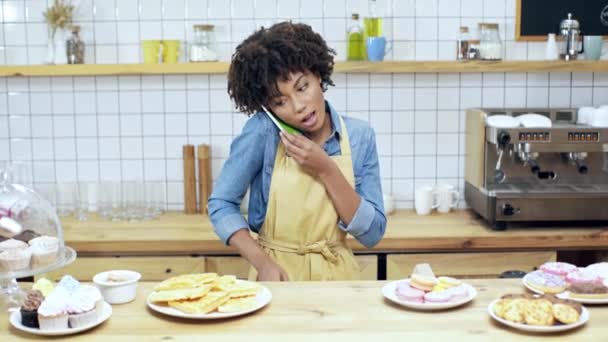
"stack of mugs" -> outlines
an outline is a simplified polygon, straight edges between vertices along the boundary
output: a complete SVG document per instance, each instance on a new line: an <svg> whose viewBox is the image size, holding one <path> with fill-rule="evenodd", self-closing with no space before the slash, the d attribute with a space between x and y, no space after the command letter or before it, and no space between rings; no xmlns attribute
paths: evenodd
<svg viewBox="0 0 608 342"><path fill-rule="evenodd" d="M447 213L458 205L459 198L459 194L455 186L447 184L439 184L441 185L429 186L424 186L418 187L415 191L415 210L418 215L428 215L435 209L440 213Z"/></svg>
<svg viewBox="0 0 608 342"><path fill-rule="evenodd" d="M593 107L583 107L579 108L577 118L577 124L589 125L595 127L608 127L608 105L603 105L597 108Z"/></svg>

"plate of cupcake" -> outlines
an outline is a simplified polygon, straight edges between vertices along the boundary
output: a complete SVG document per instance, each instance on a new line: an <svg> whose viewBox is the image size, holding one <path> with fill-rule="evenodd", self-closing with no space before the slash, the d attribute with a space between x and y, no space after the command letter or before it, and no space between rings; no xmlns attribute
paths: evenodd
<svg viewBox="0 0 608 342"><path fill-rule="evenodd" d="M112 307L104 301L99 291L96 287L88 285L82 285L76 280L70 276L64 276L56 286L51 282L44 278L39 279L27 294L26 300L20 309L13 311L10 315L10 322L12 326L21 331L36 335L55 336L75 334L92 328L99 325L108 319L112 314Z"/></svg>
<svg viewBox="0 0 608 342"><path fill-rule="evenodd" d="M560 299L552 295L506 294L488 304L488 313L495 320L500 323L515 329L529 332L548 333L557 332L574 329L586 323L590 319L589 311L579 303L571 300L564 299Z"/></svg>
<svg viewBox="0 0 608 342"><path fill-rule="evenodd" d="M411 309L427 311L442 310L460 306L471 301L476 297L477 293L475 288L455 278L442 276L436 278L429 264L418 264L409 278L390 282L381 289L384 297L392 302Z"/></svg>
<svg viewBox="0 0 608 342"><path fill-rule="evenodd" d="M238 279L233 275L220 276L215 273L199 273L197 274L186 274L173 277L159 283L147 297L147 306L152 310L168 316L190 319L220 319L240 316L254 312L266 306L272 300L272 294L267 288L257 283Z"/></svg>
<svg viewBox="0 0 608 342"><path fill-rule="evenodd" d="M572 264L561 262L548 262L540 266L538 270L526 274L522 280L525 287L531 291L538 294L551 294L563 299L569 299L586 304L608 304L608 263L599 263L590 265L586 267L578 267Z"/></svg>

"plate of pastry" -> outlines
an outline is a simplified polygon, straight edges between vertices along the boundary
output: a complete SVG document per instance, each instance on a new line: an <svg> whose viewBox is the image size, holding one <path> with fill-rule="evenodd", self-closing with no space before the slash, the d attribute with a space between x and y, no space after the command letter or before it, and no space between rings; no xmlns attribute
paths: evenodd
<svg viewBox="0 0 608 342"><path fill-rule="evenodd" d="M65 276L56 284L44 278L39 279L27 293L26 300L19 310L13 311L10 315L9 320L11 325L18 330L32 334L47 336L57 336L75 334L92 328L99 325L110 318L112 311L111 305L104 301L99 291L96 287L88 285L82 285L71 276Z"/></svg>
<svg viewBox="0 0 608 342"><path fill-rule="evenodd" d="M385 298L397 304L411 309L427 311L442 310L457 307L469 302L475 298L477 293L474 287L459 280L451 277L435 277L429 264L417 264L410 278L394 281L387 284L382 288L382 292Z"/></svg>
<svg viewBox="0 0 608 342"><path fill-rule="evenodd" d="M201 273L197 274L186 274L170 278L156 285L153 292L147 296L147 306L152 310L170 316L191 319L221 319L245 315L261 309L271 301L272 295L269 289L257 283L238 279L232 275L219 276L215 273Z"/></svg>
<svg viewBox="0 0 608 342"><path fill-rule="evenodd" d="M539 294L553 294L562 299L570 299L585 304L608 304L608 279L605 272L605 263L594 264L586 267L577 267L571 264L562 262L546 262L537 270L529 273L522 279L524 286L533 292Z"/></svg>
<svg viewBox="0 0 608 342"><path fill-rule="evenodd" d="M491 302L488 306L488 313L492 318L500 323L518 330L532 332L547 333L564 331L577 328L585 324L589 319L589 311L579 303L571 300L560 299L551 295L508 294Z"/></svg>

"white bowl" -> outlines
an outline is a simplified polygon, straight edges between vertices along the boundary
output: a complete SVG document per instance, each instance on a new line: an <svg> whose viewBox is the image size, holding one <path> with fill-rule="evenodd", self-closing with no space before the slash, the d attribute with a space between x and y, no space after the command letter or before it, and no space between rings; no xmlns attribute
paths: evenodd
<svg viewBox="0 0 608 342"><path fill-rule="evenodd" d="M141 274L137 272L128 270L112 270L99 273L94 276L93 279L94 284L98 287L105 301L111 304L121 304L133 301L136 296L136 291L138 282L141 277ZM124 281L116 281L107 279L110 274L118 278L124 279Z"/></svg>

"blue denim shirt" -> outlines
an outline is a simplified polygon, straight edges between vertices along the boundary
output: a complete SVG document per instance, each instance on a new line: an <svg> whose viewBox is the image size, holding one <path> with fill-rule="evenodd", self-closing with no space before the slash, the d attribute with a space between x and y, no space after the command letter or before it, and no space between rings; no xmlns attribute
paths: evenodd
<svg viewBox="0 0 608 342"><path fill-rule="evenodd" d="M246 123L240 135L235 138L231 145L229 157L225 163L208 202L209 215L216 234L226 243L236 231L248 227L255 232L259 232L265 218L269 196L269 191L277 147L280 141L278 130L265 113L256 113ZM343 116L350 140L355 180L355 190L361 198L360 205L350 223L346 225L342 222L338 223L339 228L352 235L365 246L369 248L378 243L384 234L386 226L379 170L379 165L374 132L367 122ZM337 112L326 101L326 107L331 112L332 133L324 145L325 152L330 156L341 155L339 140L342 133ZM240 203L248 188L251 187L247 222L240 212Z"/></svg>

